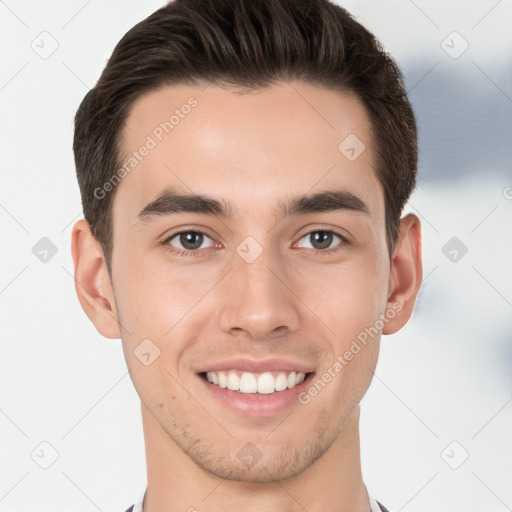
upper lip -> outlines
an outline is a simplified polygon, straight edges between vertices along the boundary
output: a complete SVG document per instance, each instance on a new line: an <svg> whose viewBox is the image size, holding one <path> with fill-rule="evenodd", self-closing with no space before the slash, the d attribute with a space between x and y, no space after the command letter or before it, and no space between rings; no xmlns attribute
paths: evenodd
<svg viewBox="0 0 512 512"><path fill-rule="evenodd" d="M269 359L254 359L237 357L212 363L202 369L197 373L226 370L231 369L256 373L266 371L296 371L306 373L314 372L314 368L310 363L306 363L295 361L288 359L275 358Z"/></svg>

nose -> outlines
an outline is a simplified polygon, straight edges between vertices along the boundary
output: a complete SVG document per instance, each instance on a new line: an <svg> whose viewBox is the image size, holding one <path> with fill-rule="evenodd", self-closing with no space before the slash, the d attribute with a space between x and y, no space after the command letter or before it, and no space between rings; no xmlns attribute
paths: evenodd
<svg viewBox="0 0 512 512"><path fill-rule="evenodd" d="M218 318L223 331L232 334L243 332L249 337L255 340L267 340L274 337L298 330L300 320L299 311L300 301L293 289L293 285L288 278L284 265L279 265L278 258L269 250L264 249L256 260L249 263L239 256L235 255L233 268L223 283L223 289L218 291L222 294L220 311Z"/></svg>

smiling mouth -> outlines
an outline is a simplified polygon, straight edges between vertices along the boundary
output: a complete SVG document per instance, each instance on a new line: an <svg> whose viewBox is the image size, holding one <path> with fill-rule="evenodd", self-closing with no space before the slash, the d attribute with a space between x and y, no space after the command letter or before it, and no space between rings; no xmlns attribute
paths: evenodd
<svg viewBox="0 0 512 512"><path fill-rule="evenodd" d="M198 374L204 379L216 386L238 392L242 394L269 394L278 393L285 390L293 388L306 380L313 372L308 373L292 371L269 371L257 373L230 369L232 370L213 371L203 372Z"/></svg>

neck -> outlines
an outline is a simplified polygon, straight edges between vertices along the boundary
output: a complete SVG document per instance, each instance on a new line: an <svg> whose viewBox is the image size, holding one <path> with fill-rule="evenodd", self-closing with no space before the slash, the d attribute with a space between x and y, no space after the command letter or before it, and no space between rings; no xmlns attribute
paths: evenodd
<svg viewBox="0 0 512 512"><path fill-rule="evenodd" d="M141 403L147 463L147 487L144 503L144 512L156 512L180 510L194 512L219 512L223 510L243 510L247 512L311 512L322 511L351 512L370 512L369 498L362 477L360 458L359 423L360 409L358 405L331 447L304 471L293 477L269 483L257 483L225 480L202 469L177 446L143 404Z"/></svg>

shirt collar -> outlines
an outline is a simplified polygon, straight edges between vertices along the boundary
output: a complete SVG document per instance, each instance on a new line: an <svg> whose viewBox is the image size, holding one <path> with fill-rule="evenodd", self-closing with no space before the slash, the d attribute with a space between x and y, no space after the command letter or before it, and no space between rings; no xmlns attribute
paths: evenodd
<svg viewBox="0 0 512 512"><path fill-rule="evenodd" d="M376 500L367 490L368 497L370 502L371 512L382 512L381 509ZM135 504L133 508L133 512L143 512L143 507L142 509L143 502L145 495L146 490L144 490L144 491L139 499Z"/></svg>

